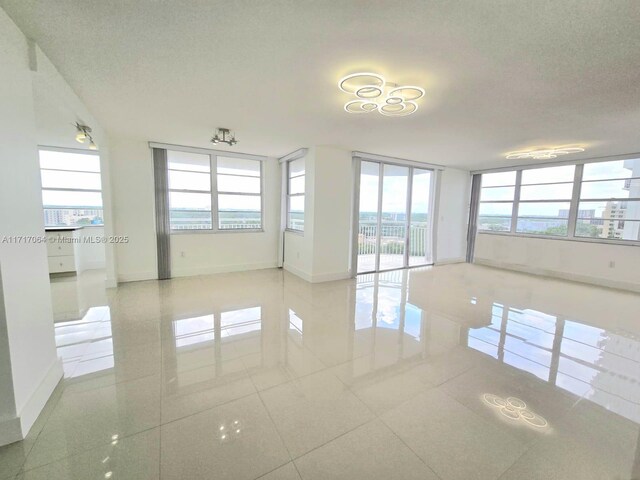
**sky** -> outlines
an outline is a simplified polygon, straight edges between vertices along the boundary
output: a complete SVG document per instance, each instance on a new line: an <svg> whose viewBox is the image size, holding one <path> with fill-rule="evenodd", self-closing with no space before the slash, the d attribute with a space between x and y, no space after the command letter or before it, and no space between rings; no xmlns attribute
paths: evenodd
<svg viewBox="0 0 640 480"><path fill-rule="evenodd" d="M386 165L383 178L382 193L383 204L382 211L386 213L405 213L408 181L408 167ZM369 162L362 162L360 186L360 212L376 212L378 207L378 164ZM412 213L428 213L430 195L431 171L415 169L413 186Z"/></svg>

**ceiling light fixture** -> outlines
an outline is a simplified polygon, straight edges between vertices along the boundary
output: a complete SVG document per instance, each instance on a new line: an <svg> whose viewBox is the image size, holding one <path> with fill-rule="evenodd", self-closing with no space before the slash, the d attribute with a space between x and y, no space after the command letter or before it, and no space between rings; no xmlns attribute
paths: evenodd
<svg viewBox="0 0 640 480"><path fill-rule="evenodd" d="M235 137L235 133L231 134L229 129L225 128L217 128L216 132L210 141L214 144L225 143L232 146L238 143ZM229 138L226 138L228 134Z"/></svg>
<svg viewBox="0 0 640 480"><path fill-rule="evenodd" d="M586 150L582 147L568 146L557 147L510 152L506 154L506 159L534 159L538 160L543 159L552 159L560 156L583 152Z"/></svg>
<svg viewBox="0 0 640 480"><path fill-rule="evenodd" d="M419 106L415 101L425 96L425 90L420 87L411 85L403 86L387 82L382 75L369 72L362 72L348 75L339 80L338 87L342 91L357 98L344 104L344 110L349 113L367 113L376 111L386 116L406 116L416 112Z"/></svg>
<svg viewBox="0 0 640 480"><path fill-rule="evenodd" d="M75 137L76 141L84 144L89 139L89 150L97 150L98 148L93 139L91 134L92 130L91 127L76 122L75 125L77 132Z"/></svg>

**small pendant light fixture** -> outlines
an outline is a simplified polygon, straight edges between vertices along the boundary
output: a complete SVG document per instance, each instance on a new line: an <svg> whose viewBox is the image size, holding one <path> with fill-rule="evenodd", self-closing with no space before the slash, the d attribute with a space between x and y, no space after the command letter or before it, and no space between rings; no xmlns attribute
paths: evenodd
<svg viewBox="0 0 640 480"><path fill-rule="evenodd" d="M226 128L217 128L215 133L211 140L213 144L225 143L232 146L238 143L235 137L235 133L231 134L230 130Z"/></svg>
<svg viewBox="0 0 640 480"><path fill-rule="evenodd" d="M91 127L76 122L75 126L77 130L76 137L75 136L76 141L84 144L89 139L89 150L97 150L98 148L93 139L91 133L92 131Z"/></svg>

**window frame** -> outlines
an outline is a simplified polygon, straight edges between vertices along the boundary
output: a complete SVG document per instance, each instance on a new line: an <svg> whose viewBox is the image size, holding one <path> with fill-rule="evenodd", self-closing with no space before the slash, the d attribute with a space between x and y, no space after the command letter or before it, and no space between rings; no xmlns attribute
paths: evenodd
<svg viewBox="0 0 640 480"><path fill-rule="evenodd" d="M612 238L576 236L580 203L595 202L603 202L608 200L623 201L640 201L637 197L605 199L599 199L581 198L583 179L584 166L588 164L630 160L640 161L640 154L633 154L573 161L555 162L499 168L470 172L479 175L503 172L516 172L515 191L513 200L503 201L480 201L482 186L479 194L477 211L479 215L481 203L513 203L511 226L510 231L499 231L481 230L476 226L476 234L532 238L552 240L632 246L640 247L640 240L627 240ZM520 201L523 171L536 169L575 165L571 200L534 200ZM567 236L549 235L517 232L518 211L521 203L546 203L569 203L569 210L567 220ZM585 182L620 180L616 177L597 180L586 180ZM547 184L565 184L570 182L563 181L561 182L550 182ZM640 177L631 176L623 180L640 179Z"/></svg>
<svg viewBox="0 0 640 480"><path fill-rule="evenodd" d="M306 156L300 156L302 157L290 159L286 161L286 206L285 231L297 234L304 235L305 230L304 223L302 229L291 228L289 220L290 220L291 197L304 197L304 208L303 213L306 218L306 190L307 167ZM292 177L290 175L291 162L302 160L304 161L304 174L292 178L304 177L304 191L301 193L291 193L290 190Z"/></svg>
<svg viewBox="0 0 640 480"><path fill-rule="evenodd" d="M45 151L81 155L89 155L97 157L99 169L99 171L95 172L79 170L42 168L39 157L38 161L40 176L40 191L54 191L78 193L100 193L102 206L94 209L102 211L102 223L85 225L79 224L69 225L70 228L75 227L91 228L92 227L105 227L105 221L104 214L105 210L103 193L102 170L102 165L100 159L100 153L96 151L80 149L44 146L38 145L38 157L41 151ZM41 170L66 172L71 173L83 173L98 174L100 179L100 189L83 189L63 187L43 187ZM84 208L76 208L68 207L59 208L56 210L81 210ZM48 225L44 224L45 229L50 228L65 227L61 225ZM57 209L46 208L41 199L43 216L46 210L55 210Z"/></svg>
<svg viewBox="0 0 640 480"><path fill-rule="evenodd" d="M209 156L210 174L210 192L201 192L197 190L169 189L169 164L167 160L167 196L171 191L193 193L209 193L211 197L211 229L173 229L169 219L169 235L208 234L262 233L263 234L265 217L264 209L265 203L265 172L264 163L268 157L226 151L153 143L149 143L150 148L161 148L166 150L168 156L171 151L199 154ZM219 192L217 186L217 157L234 158L259 162L260 168L260 192L256 194L233 192ZM219 217L218 194L260 196L260 228L219 228ZM170 207L167 213L171 213Z"/></svg>

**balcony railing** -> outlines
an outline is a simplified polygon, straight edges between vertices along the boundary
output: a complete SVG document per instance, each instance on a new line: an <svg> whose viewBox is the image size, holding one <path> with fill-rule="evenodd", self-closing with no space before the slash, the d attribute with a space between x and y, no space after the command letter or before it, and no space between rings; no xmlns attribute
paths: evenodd
<svg viewBox="0 0 640 480"><path fill-rule="evenodd" d="M405 251L406 227L405 223L393 222L395 223L383 222L381 226L380 254L402 255ZM409 256L424 256L428 246L428 224L426 223L415 223L411 224L409 232ZM376 254L376 248L377 224L372 222L361 222L359 226L358 245L358 254L363 255Z"/></svg>

